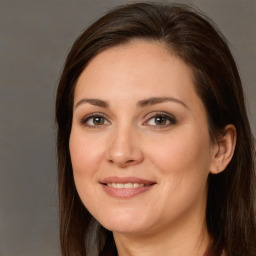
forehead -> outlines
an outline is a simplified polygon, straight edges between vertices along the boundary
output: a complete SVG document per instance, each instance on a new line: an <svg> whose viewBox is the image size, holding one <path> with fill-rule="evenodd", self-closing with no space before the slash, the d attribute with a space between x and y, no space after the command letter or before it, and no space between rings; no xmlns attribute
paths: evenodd
<svg viewBox="0 0 256 256"><path fill-rule="evenodd" d="M75 96L86 90L90 94L94 92L104 90L105 92L114 88L131 89L136 85L136 89L147 90L169 90L174 82L179 85L181 91L192 85L193 87L193 74L191 69L179 58L168 49L162 42L140 41L137 40L123 45L112 47L102 52L92 59L91 61L81 74L76 85Z"/></svg>

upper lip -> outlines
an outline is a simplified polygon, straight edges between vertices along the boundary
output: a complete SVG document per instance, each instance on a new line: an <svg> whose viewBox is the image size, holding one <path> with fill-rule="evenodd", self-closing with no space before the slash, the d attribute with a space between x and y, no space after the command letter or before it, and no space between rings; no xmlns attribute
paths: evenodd
<svg viewBox="0 0 256 256"><path fill-rule="evenodd" d="M152 180L149 180L136 177L123 177L111 176L113 177L108 177L101 180L100 182L101 184L116 183L131 183L148 184L146 185L156 184L156 182Z"/></svg>

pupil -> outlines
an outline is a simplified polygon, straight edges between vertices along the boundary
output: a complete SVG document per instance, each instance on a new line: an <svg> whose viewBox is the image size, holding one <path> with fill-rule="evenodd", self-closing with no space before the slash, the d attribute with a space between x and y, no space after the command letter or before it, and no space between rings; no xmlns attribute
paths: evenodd
<svg viewBox="0 0 256 256"><path fill-rule="evenodd" d="M103 124L104 122L102 117L94 117L93 121L95 125Z"/></svg>
<svg viewBox="0 0 256 256"><path fill-rule="evenodd" d="M156 123L162 125L166 124L166 120L165 117L162 117L160 116L155 118Z"/></svg>

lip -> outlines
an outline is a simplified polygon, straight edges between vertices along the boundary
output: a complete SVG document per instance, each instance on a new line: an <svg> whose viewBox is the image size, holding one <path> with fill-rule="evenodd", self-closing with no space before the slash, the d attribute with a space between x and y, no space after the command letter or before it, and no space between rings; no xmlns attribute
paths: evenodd
<svg viewBox="0 0 256 256"><path fill-rule="evenodd" d="M156 184L156 182L152 180L149 180L136 177L120 177L114 176L112 177L108 177L100 181L100 183L104 184L111 183L139 183L148 185L155 184Z"/></svg>
<svg viewBox="0 0 256 256"><path fill-rule="evenodd" d="M118 198L121 199L128 199L136 196L140 194L148 191L152 189L156 183L156 182L151 180L143 179L136 177L118 177L114 176L112 177L108 177L104 179L99 182L106 193L112 197ZM116 188L107 186L108 183L122 183L120 184L129 183L137 183L146 185L148 186L133 188Z"/></svg>

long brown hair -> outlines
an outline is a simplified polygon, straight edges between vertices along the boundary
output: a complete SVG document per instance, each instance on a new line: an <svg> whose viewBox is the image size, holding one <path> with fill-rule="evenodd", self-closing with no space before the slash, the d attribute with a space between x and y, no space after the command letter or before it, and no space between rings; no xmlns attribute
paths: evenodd
<svg viewBox="0 0 256 256"><path fill-rule="evenodd" d="M140 39L163 42L168 48L187 63L193 71L196 90L204 104L207 112L210 138L214 141L221 133L226 124L233 124L237 130L237 143L233 158L225 171L217 175L209 175L208 184L208 195L206 217L208 230L213 240L209 250L215 252L217 256L224 248L227 256L256 256L256 248L255 199L254 139L249 124L245 106L242 85L236 65L224 37L218 30L212 21L193 8L185 5L177 4L145 3L135 3L119 7L111 11L93 24L76 40L67 58L59 84L56 102L56 117L58 128L57 143L60 216L60 236L62 256L103 255L117 255L116 249L112 233L101 226L90 214L82 203L75 188L69 151L69 138L71 129L74 91L78 77L91 60L98 54L106 49L117 45L126 43L133 39Z"/></svg>

